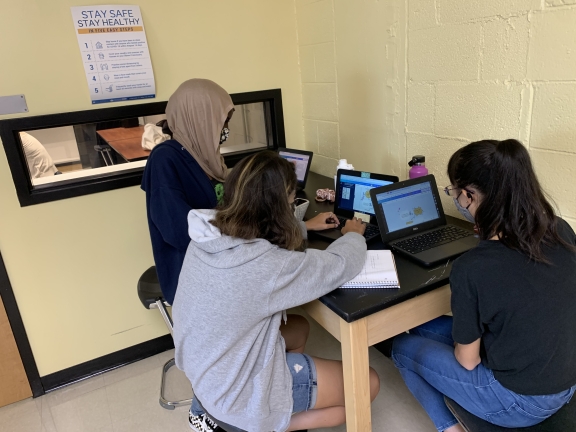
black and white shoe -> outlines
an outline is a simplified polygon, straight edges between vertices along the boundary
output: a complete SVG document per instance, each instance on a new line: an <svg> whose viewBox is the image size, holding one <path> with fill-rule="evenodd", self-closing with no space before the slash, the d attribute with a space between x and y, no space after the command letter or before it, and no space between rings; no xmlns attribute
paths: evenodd
<svg viewBox="0 0 576 432"><path fill-rule="evenodd" d="M211 420L205 413L200 415L195 415L189 410L189 425L192 430L196 432L216 432L217 430L221 430L216 423Z"/></svg>

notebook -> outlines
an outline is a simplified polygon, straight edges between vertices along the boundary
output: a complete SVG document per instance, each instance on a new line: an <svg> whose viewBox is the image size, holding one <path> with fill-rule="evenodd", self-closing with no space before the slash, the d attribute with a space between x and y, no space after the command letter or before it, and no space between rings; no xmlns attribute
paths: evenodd
<svg viewBox="0 0 576 432"><path fill-rule="evenodd" d="M341 288L400 288L394 258L390 250L367 250L366 260L362 269L358 275L348 282L342 285Z"/></svg>
<svg viewBox="0 0 576 432"><path fill-rule="evenodd" d="M382 241L390 248L426 266L434 265L455 257L471 249L477 245L478 241L472 230L468 230L447 223L438 192L437 186L433 175L429 175L373 189L370 192L380 228Z"/></svg>
<svg viewBox="0 0 576 432"><path fill-rule="evenodd" d="M398 177L389 175L359 171L339 169L337 172L335 198L334 208L333 212L338 218L340 222L340 228L321 231L315 231L314 234L327 240L332 241L341 237L341 229L345 224L347 220L358 216L366 222L366 231L364 235L367 241L379 238L380 234L369 191L373 188L398 182Z"/></svg>
<svg viewBox="0 0 576 432"><path fill-rule="evenodd" d="M279 156L291 162L295 165L295 168L297 176L297 189L301 191L305 187L308 175L310 169L313 152L308 151L291 149L285 148L279 148L278 151Z"/></svg>

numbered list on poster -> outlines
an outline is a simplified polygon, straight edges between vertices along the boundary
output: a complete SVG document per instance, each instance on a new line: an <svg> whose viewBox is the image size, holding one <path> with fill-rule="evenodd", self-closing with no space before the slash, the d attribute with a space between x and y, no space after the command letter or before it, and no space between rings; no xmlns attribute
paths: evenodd
<svg viewBox="0 0 576 432"><path fill-rule="evenodd" d="M155 98L155 85L153 71L143 22L139 6L102 5L93 6L72 7L72 13L92 103L93 104L149 98Z"/></svg>

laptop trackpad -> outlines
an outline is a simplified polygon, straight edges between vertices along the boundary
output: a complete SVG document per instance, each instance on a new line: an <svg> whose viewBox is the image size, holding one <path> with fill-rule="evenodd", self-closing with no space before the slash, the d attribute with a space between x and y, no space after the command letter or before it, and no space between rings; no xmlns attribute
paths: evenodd
<svg viewBox="0 0 576 432"><path fill-rule="evenodd" d="M414 255L415 257L429 265L441 261L454 257L456 257L465 252L473 248L477 245L479 240L473 236L469 236L446 244L435 247Z"/></svg>

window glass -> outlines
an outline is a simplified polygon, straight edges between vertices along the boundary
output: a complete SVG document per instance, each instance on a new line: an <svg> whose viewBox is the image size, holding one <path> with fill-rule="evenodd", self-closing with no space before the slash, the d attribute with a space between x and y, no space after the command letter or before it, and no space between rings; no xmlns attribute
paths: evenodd
<svg viewBox="0 0 576 432"><path fill-rule="evenodd" d="M19 136L27 163L29 175L33 186L38 186L114 172L143 166L151 151L143 147L143 135L147 122L155 126L159 135L162 132L155 124L166 118L164 114L60 127L19 132ZM153 141L153 137L148 131L149 143Z"/></svg>
<svg viewBox="0 0 576 432"><path fill-rule="evenodd" d="M47 202L140 184L143 170L152 148L170 136L168 130L162 128L165 118L166 101L45 115L0 120L0 138L4 147L20 203L24 206ZM281 93L280 89L231 94L235 110L228 124L230 131L228 139L220 149L228 166L232 167L248 153L267 148L274 149L285 146Z"/></svg>
<svg viewBox="0 0 576 432"><path fill-rule="evenodd" d="M265 106L262 101L257 103L253 103L237 105L229 125L230 134L227 140L222 144L221 153L224 154L233 152L264 148L268 147L269 139L268 128L265 111Z"/></svg>
<svg viewBox="0 0 576 432"><path fill-rule="evenodd" d="M168 138L157 124L166 118L165 114L132 118L28 131L19 133L26 160L31 181L33 186L38 186L133 168L144 166L150 152L149 148L143 148L143 136L146 125L150 125L147 131L148 147L153 148L154 137L160 141ZM237 105L228 126L230 131L228 139L222 144L221 153L225 154L265 148L269 145L264 102ZM150 127L156 129L151 136Z"/></svg>

